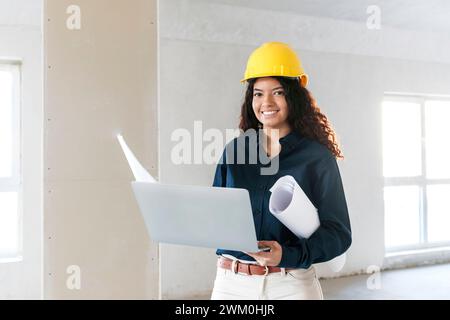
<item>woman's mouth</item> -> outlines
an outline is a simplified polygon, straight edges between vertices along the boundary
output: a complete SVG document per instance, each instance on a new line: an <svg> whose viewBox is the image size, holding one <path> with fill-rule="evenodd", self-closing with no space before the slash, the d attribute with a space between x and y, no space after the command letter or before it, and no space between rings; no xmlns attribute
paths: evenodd
<svg viewBox="0 0 450 320"><path fill-rule="evenodd" d="M261 113L264 117L265 118L271 118L275 116L278 112L280 110L272 110L270 111L262 111Z"/></svg>

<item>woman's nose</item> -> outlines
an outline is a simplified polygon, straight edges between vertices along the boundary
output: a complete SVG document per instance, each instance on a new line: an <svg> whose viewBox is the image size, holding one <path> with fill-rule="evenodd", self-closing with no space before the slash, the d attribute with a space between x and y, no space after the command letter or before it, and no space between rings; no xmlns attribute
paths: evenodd
<svg viewBox="0 0 450 320"><path fill-rule="evenodd" d="M273 97L270 95L266 95L263 97L262 106L269 105L273 105Z"/></svg>

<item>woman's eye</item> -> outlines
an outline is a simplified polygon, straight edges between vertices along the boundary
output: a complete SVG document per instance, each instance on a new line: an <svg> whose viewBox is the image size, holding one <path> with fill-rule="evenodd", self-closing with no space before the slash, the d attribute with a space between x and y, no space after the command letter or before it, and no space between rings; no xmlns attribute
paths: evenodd
<svg viewBox="0 0 450 320"><path fill-rule="evenodd" d="M284 91L278 91L274 93L276 94L274 95L284 95Z"/></svg>
<svg viewBox="0 0 450 320"><path fill-rule="evenodd" d="M257 92L253 94L255 95L253 96L257 96L257 97L261 96L261 93Z"/></svg>

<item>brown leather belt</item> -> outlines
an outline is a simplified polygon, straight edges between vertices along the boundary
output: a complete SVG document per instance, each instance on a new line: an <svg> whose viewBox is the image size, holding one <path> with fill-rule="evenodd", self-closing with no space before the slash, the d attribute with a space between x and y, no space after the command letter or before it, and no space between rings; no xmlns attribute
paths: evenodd
<svg viewBox="0 0 450 320"><path fill-rule="evenodd" d="M282 268L278 267L268 266L264 266L253 264L248 264L237 261L232 260L224 257L219 257L218 262L218 267L229 270L231 270L235 273L239 273L247 275L266 275L270 273L276 273L282 272ZM285 269L285 272L287 272L294 269Z"/></svg>

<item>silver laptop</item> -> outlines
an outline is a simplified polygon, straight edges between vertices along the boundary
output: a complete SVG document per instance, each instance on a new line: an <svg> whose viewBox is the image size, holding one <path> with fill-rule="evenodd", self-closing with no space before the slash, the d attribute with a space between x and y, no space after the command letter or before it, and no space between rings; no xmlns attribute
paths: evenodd
<svg viewBox="0 0 450 320"><path fill-rule="evenodd" d="M258 247L249 194L245 189L161 184L157 183L139 182L132 182L132 187L151 239L157 241L166 243L224 249L240 251L255 252L262 251Z"/></svg>
<svg viewBox="0 0 450 320"><path fill-rule="evenodd" d="M167 243L252 252L263 251L271 248L264 248L258 249L256 235L249 195L247 189L162 184L157 182L145 169L139 162L126 143L122 135L118 134L117 138L137 182L132 182L132 188L145 222L151 240Z"/></svg>

